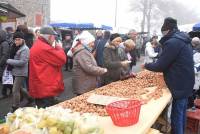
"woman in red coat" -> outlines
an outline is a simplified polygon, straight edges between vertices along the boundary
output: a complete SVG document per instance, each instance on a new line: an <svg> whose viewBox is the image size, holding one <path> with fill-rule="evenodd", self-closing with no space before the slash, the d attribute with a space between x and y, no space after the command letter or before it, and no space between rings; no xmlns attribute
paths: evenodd
<svg viewBox="0 0 200 134"><path fill-rule="evenodd" d="M30 94L34 99L35 97L36 105L39 107L45 107L49 106L54 105L54 97L58 95L64 90L64 86L62 72L61 70L63 65L66 63L66 56L61 46L57 45L54 46L55 42L55 32L52 28L48 27L42 27L40 31L40 36L33 45L30 51L30 63L29 67L30 71L29 76L29 90Z"/></svg>

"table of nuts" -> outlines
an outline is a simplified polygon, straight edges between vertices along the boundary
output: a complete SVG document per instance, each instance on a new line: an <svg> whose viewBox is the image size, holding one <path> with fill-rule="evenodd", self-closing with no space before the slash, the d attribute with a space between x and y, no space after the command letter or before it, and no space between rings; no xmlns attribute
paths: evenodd
<svg viewBox="0 0 200 134"><path fill-rule="evenodd" d="M171 95L165 84L162 73L156 73L144 70L144 71L138 73L136 78L130 78L126 80L114 82L108 85L96 89L84 94L58 104L58 106L62 106L64 108L68 108L75 112L86 113L94 113L100 115L100 124L104 128L105 134L146 134L151 127L164 109L171 99ZM113 124L111 119L108 115L104 107L106 106L89 103L88 104L87 100L92 94L110 96L123 98L134 99L140 100L143 104L141 107L141 109L138 123L134 125L127 127L118 127Z"/></svg>

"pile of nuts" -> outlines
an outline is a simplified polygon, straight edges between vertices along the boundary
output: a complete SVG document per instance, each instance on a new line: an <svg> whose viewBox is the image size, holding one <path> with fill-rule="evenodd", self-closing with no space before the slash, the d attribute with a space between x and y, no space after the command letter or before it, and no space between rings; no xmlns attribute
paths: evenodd
<svg viewBox="0 0 200 134"><path fill-rule="evenodd" d="M136 77L137 78L132 78L122 81L118 81L94 90L92 91L76 97L61 103L59 105L65 108L69 108L75 112L86 113L86 112L91 113L95 113L101 116L107 116L107 114L104 106L99 105L91 104L87 102L87 98L92 94L104 95L109 96L113 96L125 98L137 99L141 101L145 104L152 99L157 99L161 97L162 97L163 93L162 89L167 88L163 79L163 75L160 73L155 73L148 71L144 70L146 71L139 72ZM152 91L150 87L154 87Z"/></svg>

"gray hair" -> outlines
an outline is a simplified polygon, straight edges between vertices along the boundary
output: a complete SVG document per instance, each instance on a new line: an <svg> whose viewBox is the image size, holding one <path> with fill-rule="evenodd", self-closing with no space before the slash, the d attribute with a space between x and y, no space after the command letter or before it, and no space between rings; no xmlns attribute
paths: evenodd
<svg viewBox="0 0 200 134"><path fill-rule="evenodd" d="M40 34L41 37L47 41L49 40L49 36L51 35L48 34Z"/></svg>
<svg viewBox="0 0 200 134"><path fill-rule="evenodd" d="M40 38L41 37L45 40L50 44L51 44L49 40L49 36L52 36L48 34L40 34Z"/></svg>
<svg viewBox="0 0 200 134"><path fill-rule="evenodd" d="M191 42L194 47L199 46L200 44L200 39L198 37L194 37L193 39L192 37L192 42Z"/></svg>
<svg viewBox="0 0 200 134"><path fill-rule="evenodd" d="M130 29L132 30L129 30L128 34L136 32L136 30L134 29Z"/></svg>

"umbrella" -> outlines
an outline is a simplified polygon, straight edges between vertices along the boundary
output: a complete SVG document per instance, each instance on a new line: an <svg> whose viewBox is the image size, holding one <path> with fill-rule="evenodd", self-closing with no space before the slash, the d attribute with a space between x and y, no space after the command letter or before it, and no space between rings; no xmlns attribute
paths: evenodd
<svg viewBox="0 0 200 134"><path fill-rule="evenodd" d="M0 16L5 16L9 19L14 19L22 17L25 17L26 15L22 13L10 4L5 2L0 2Z"/></svg>
<svg viewBox="0 0 200 134"><path fill-rule="evenodd" d="M193 31L200 31L200 23L198 23L193 26Z"/></svg>

